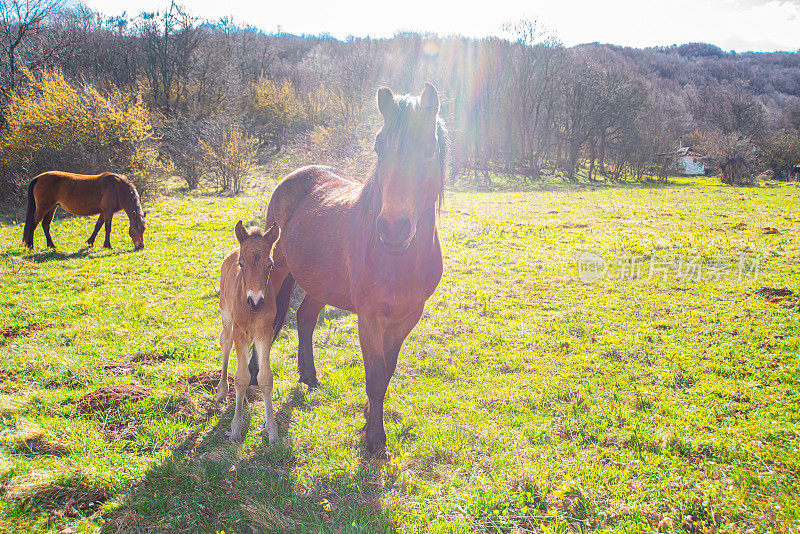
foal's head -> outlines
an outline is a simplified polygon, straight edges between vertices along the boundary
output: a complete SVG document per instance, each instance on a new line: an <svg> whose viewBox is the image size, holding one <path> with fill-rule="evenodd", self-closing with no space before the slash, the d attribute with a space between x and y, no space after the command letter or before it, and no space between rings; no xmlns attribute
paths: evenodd
<svg viewBox="0 0 800 534"><path fill-rule="evenodd" d="M443 196L445 151L446 147L444 127L438 115L439 107L439 96L433 85L426 83L420 97L407 95L395 96L389 88L383 87L377 91L378 108L384 119L384 124L376 138L375 149L379 159L376 177L379 184L381 196L381 206L376 222L377 233L384 247L391 253L400 254L406 250L415 236L419 219L424 212L434 209Z"/></svg>
<svg viewBox="0 0 800 534"><path fill-rule="evenodd" d="M272 250L280 234L279 228L276 222L265 234L260 228L246 229L240 220L236 225L235 231L237 239L240 243L238 267L242 274L242 282L248 308L252 312L258 312L263 308L268 287L268 280L269 274L273 267Z"/></svg>

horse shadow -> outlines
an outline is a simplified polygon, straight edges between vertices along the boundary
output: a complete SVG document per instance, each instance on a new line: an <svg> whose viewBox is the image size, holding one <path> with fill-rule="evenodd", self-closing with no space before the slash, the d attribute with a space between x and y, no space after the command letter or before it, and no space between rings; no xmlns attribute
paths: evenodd
<svg viewBox="0 0 800 534"><path fill-rule="evenodd" d="M246 417L245 445L230 444L226 434L233 416L233 405L221 413L208 415L208 421L216 421L209 429L200 428L190 434L162 460L155 464L122 498L118 508L105 517L103 532L169 532L184 531L216 533L221 532L302 532L339 533L344 532L395 533L397 529L381 506L384 485L381 481L383 463L366 459L366 454L362 449L359 469L353 473L342 472L331 476L309 476L298 469L297 446L289 434L289 424L295 411L309 411L313 408L301 386L295 386L275 414L279 429L279 441L269 446L264 437L253 447L246 434L253 432Z"/></svg>
<svg viewBox="0 0 800 534"><path fill-rule="evenodd" d="M63 252L58 249L48 248L48 249L30 253L24 259L37 263L45 263L55 261L64 261L87 258L96 248L85 246L80 249L72 252ZM133 249L121 248L123 249L102 249L93 255L98 258L105 257L118 256L134 252Z"/></svg>

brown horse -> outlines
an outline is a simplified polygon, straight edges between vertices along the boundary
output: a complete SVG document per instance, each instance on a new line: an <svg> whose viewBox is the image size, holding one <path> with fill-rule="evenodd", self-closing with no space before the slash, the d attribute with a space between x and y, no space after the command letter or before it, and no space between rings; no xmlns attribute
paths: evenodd
<svg viewBox="0 0 800 534"><path fill-rule="evenodd" d="M272 403L273 376L271 370L269 356L273 340L272 329L276 311L275 297L269 284L273 263L271 256L273 247L280 234L278 226L274 224L265 235L258 227L247 231L240 220L234 228L239 245L226 256L221 267L220 292L219 300L222 325L220 340L223 361L221 377L218 386L218 402L222 402L227 398L228 386L228 365L231 348L235 344L237 360L237 368L234 378L236 396L235 411L231 426L230 441L238 441L242 439L244 401L247 388L251 385L258 385L261 389L266 415L265 431L270 444L277 440L277 428ZM247 364L247 351L253 342L259 369L255 381L251 381L251 372Z"/></svg>
<svg viewBox="0 0 800 534"><path fill-rule="evenodd" d="M137 250L144 248L145 215L140 204L138 192L128 178L120 174L106 173L98 175L83 175L57 171L50 171L37 176L29 182L27 209L23 240L28 247L33 248L34 229L41 222L48 247L55 247L50 234L50 225L58 205L74 215L85 216L100 214L93 232L87 241L87 245L92 247L102 225L105 224L105 234L104 247L111 248L110 237L113 214L121 210L125 211L129 219L129 234Z"/></svg>
<svg viewBox="0 0 800 534"><path fill-rule="evenodd" d="M420 96L396 96L385 86L377 92L377 104L385 122L374 143L379 162L373 175L363 184L332 168L317 166L299 168L278 184L268 205L267 224L277 223L283 231L274 253L275 268L269 282L278 295L274 337L278 334L285 318L290 296L297 282L307 293L297 312L299 341L298 364L300 380L311 387L318 386L312 348L312 336L319 314L326 304L357 313L359 338L365 366L367 403L364 413L366 420L364 432L368 453L381 457L387 456L383 417L384 399L402 344L422 315L425 303L439 283L444 268L435 217L443 195L446 142L444 127L438 115L439 99L436 89L427 82Z"/></svg>

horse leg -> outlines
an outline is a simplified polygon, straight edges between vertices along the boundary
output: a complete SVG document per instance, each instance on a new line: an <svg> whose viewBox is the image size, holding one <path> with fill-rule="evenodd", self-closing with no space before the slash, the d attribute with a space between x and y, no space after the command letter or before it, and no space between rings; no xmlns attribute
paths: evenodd
<svg viewBox="0 0 800 534"><path fill-rule="evenodd" d="M268 443L272 444L276 442L278 438L278 429L275 417L272 400L273 384L273 375L270 363L270 352L272 341L270 332L264 331L267 337L262 340L257 340L254 345L258 357L259 367L257 378L258 385L261 391L264 404L266 421L264 428L264 432L266 432Z"/></svg>
<svg viewBox="0 0 800 534"><path fill-rule="evenodd" d="M221 377L217 387L218 396L217 397L217 403L223 403L227 399L228 391L228 369L229 359L233 343L233 327L232 320L229 312L224 311L221 313L223 328L220 337L220 344L222 356L222 366Z"/></svg>
<svg viewBox="0 0 800 534"><path fill-rule="evenodd" d="M112 223L113 213L109 213L107 214L103 214L104 221L105 227L105 233L104 248L112 249L110 240L111 228Z"/></svg>
<svg viewBox="0 0 800 534"><path fill-rule="evenodd" d="M243 420L243 415L246 392L250 384L250 372L247 365L247 354L251 340L240 330L234 328L233 337L236 351L237 361L237 368L234 377L235 393L236 395L234 416L231 425L231 431L230 440L234 442L242 440Z"/></svg>
<svg viewBox="0 0 800 534"><path fill-rule="evenodd" d="M384 334L386 330L386 319L373 316L365 316L359 315L358 320L359 339L365 366L366 387L367 401L364 412L366 422L363 428L367 451L370 456L381 458L388 458L383 420L383 405L390 378L390 374L385 357L384 346Z"/></svg>
<svg viewBox="0 0 800 534"><path fill-rule="evenodd" d="M388 374L390 379L395 372L398 356L404 342L407 337L418 322L424 309L424 304L408 316L399 322L393 323L388 326L384 334L384 351Z"/></svg>
<svg viewBox="0 0 800 534"><path fill-rule="evenodd" d="M46 239L47 246L51 248L56 248L52 240L50 233L50 226L56 210L58 206L54 206L52 209L45 214L41 221L43 231L45 235Z"/></svg>
<svg viewBox="0 0 800 534"><path fill-rule="evenodd" d="M319 387L320 383L317 379L313 353L313 332L317 322L319 314L325 305L306 294L297 311L298 339L299 337L298 356L298 370L300 381L306 384L311 388Z"/></svg>
<svg viewBox="0 0 800 534"><path fill-rule="evenodd" d="M96 237L100 230L104 222L104 218L102 212L99 216L94 229L92 233L86 242L88 247L93 247Z"/></svg>

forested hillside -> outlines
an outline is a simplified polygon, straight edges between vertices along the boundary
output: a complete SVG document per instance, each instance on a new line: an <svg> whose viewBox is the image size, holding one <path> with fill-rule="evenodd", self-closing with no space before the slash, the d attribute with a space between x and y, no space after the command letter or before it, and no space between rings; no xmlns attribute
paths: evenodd
<svg viewBox="0 0 800 534"><path fill-rule="evenodd" d="M277 176L296 165L312 162L335 163L356 172L369 172L376 117L374 91L383 84L401 92L418 92L426 80L433 82L440 92L451 139L450 177L483 188L500 174L517 181L534 180L543 175L571 180L632 180L665 175L667 159L658 156L675 148L680 139L708 156L709 164L722 170L725 182L748 182L767 168L784 178L800 158L800 53L728 53L708 44L691 44L640 50L593 43L567 48L526 20L510 23L503 29L508 38L477 39L403 33L389 39L354 38L341 41L329 37L271 34L227 20L205 21L173 2L160 12L109 16L81 6L67 9L54 0L3 0L0 41L3 117L3 157L0 163L6 194L36 172L58 167L86 173L104 170L111 164L133 175L175 174L194 187L206 180L223 189L239 189L241 177L257 162ZM138 137L85 133L85 124L63 119L71 115L118 122L102 131L135 131ZM86 157L86 146L103 157ZM52 140L53 132L61 132L65 142Z"/></svg>

